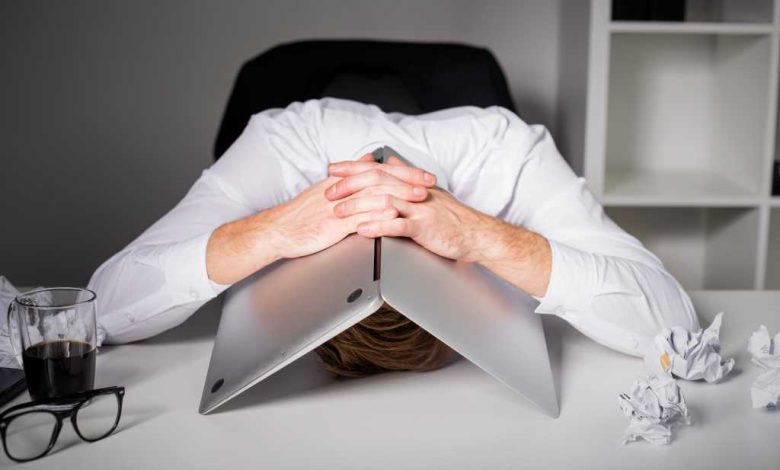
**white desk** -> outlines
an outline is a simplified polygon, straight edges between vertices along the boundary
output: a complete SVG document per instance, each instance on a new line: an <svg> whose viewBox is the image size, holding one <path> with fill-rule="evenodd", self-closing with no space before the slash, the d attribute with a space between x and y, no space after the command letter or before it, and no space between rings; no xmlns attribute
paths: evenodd
<svg viewBox="0 0 780 470"><path fill-rule="evenodd" d="M127 389L123 416L117 434L94 444L82 443L67 424L53 453L43 459L15 468L100 469L341 469L582 468L645 468L654 470L676 468L715 468L763 469L780 468L780 413L750 408L749 386L758 373L744 350L750 333L763 323L774 333L780 328L780 292L694 292L693 297L705 325L720 309L726 312L721 336L725 355L737 357L736 370L727 381L718 385L681 382L695 424L678 430L670 447L658 447L642 442L623 447L619 444L627 421L618 410L617 395L643 374L642 361L598 346L556 318L546 318L547 336L561 404L561 415L557 421L546 417L517 395L464 360L437 372L395 374L337 383L326 381L305 360L250 390L211 416L199 416L197 409L219 313L219 302L209 303L185 325L146 342L101 350L98 360L97 386L125 385ZM0 454L0 467L11 463Z"/></svg>

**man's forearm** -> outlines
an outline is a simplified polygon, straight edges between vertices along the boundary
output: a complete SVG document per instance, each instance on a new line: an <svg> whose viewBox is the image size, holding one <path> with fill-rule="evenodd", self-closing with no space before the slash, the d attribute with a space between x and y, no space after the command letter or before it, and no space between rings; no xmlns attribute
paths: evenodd
<svg viewBox="0 0 780 470"><path fill-rule="evenodd" d="M550 245L545 237L521 227L512 225L491 216L475 242L475 248L473 258L478 262L502 278L529 294L540 297L546 294L551 274L552 264L552 255Z"/></svg>
<svg viewBox="0 0 780 470"><path fill-rule="evenodd" d="M206 265L209 278L213 281L220 284L233 284L281 258L271 238L269 211L265 211L228 223L224 224L213 231L208 241L206 255Z"/></svg>

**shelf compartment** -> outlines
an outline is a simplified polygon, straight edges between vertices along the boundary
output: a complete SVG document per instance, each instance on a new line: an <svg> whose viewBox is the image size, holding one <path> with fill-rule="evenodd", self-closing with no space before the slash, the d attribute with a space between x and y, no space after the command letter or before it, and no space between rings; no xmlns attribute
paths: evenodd
<svg viewBox="0 0 780 470"><path fill-rule="evenodd" d="M634 197L651 203L656 197L659 205L672 200L690 201L697 204L730 200L736 205L760 196L767 126L771 37L746 35L634 34L612 34L610 56L604 191L604 199L624 199Z"/></svg>
<svg viewBox="0 0 780 470"><path fill-rule="evenodd" d="M733 208L705 208L607 207L607 214L624 229L639 239L660 258L666 267L686 289L754 289L755 283L759 221L759 209Z"/></svg>
<svg viewBox="0 0 780 470"><path fill-rule="evenodd" d="M662 22L620 21L612 21L610 24L610 31L614 33L641 33L654 34L658 33L687 34L711 34L726 35L730 34L741 35L770 35L773 31L773 25L770 23L726 23L704 22Z"/></svg>
<svg viewBox="0 0 780 470"><path fill-rule="evenodd" d="M760 198L754 189L720 174L705 169L694 171L688 170L666 171L655 169L642 170L629 168L622 169L610 169L606 175L604 203L612 205L636 205L683 206L747 207L760 204Z"/></svg>
<svg viewBox="0 0 780 470"><path fill-rule="evenodd" d="M697 22L725 22L754 23L769 23L773 22L774 0L686 0L686 21Z"/></svg>
<svg viewBox="0 0 780 470"><path fill-rule="evenodd" d="M774 0L685 0L683 4L685 21L675 21L670 18L666 20L646 21L650 23L772 23L774 7ZM632 8L627 8L627 4L617 5L613 4L613 16L620 15L630 19L618 22L635 23L646 22L641 20L653 12L658 5L654 6L646 2L637 2L637 0L630 0ZM621 6L620 10L614 10L617 6ZM667 11L667 16L671 12Z"/></svg>

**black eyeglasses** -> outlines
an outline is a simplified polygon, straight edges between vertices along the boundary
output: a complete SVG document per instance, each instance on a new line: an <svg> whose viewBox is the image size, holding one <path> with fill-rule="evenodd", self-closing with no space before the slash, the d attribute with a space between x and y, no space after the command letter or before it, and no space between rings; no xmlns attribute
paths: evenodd
<svg viewBox="0 0 780 470"><path fill-rule="evenodd" d="M113 386L55 398L35 401L14 406L0 413L0 434L5 452L9 458L17 462L26 462L45 456L54 446L61 430L64 419L70 418L73 428L81 439L88 442L94 442L105 438L115 430L120 420L125 387Z"/></svg>

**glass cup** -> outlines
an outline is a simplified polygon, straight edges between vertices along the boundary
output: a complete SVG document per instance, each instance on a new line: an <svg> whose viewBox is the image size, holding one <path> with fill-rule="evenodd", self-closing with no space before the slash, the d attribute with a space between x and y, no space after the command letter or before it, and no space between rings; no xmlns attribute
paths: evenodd
<svg viewBox="0 0 780 470"><path fill-rule="evenodd" d="M94 388L97 331L96 320L95 293L89 289L60 287L39 289L18 295L8 307L8 324L11 342L17 356L20 348L28 391L33 400L41 400L90 390Z"/></svg>

